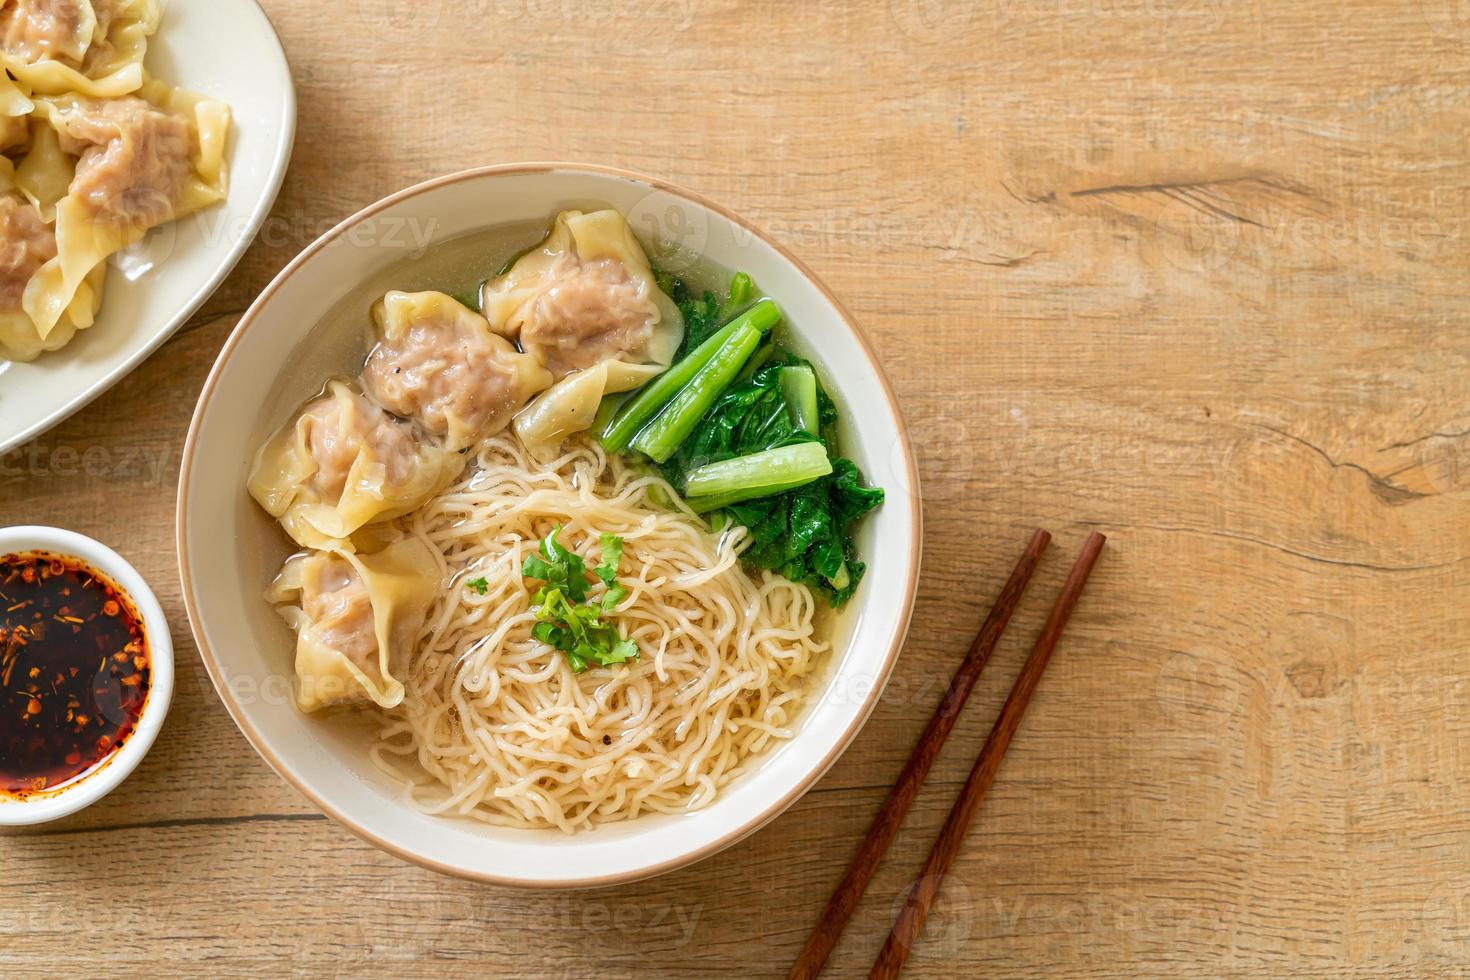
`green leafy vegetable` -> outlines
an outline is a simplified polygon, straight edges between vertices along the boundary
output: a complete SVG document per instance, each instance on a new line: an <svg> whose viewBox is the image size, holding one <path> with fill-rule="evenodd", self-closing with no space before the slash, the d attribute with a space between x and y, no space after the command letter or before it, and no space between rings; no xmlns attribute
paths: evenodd
<svg viewBox="0 0 1470 980"><path fill-rule="evenodd" d="M749 380L775 356L779 349L779 345L773 338L765 343L754 353L738 376L738 380L743 381Z"/></svg>
<svg viewBox="0 0 1470 980"><path fill-rule="evenodd" d="M727 299L723 306L724 315L728 316L741 309L749 302L754 292L754 282L747 272L738 272L732 278Z"/></svg>
<svg viewBox="0 0 1470 980"><path fill-rule="evenodd" d="M488 588L487 578L480 577L466 582L467 588L482 596L487 594Z"/></svg>
<svg viewBox="0 0 1470 980"><path fill-rule="evenodd" d="M781 319L780 309L771 300L761 300L711 335L695 349L674 363L672 367L638 391L631 399L619 404L615 416L593 430L609 452L622 452L671 400L683 390L736 333L750 326L763 334L770 331ZM604 416L600 407L599 418Z"/></svg>
<svg viewBox="0 0 1470 980"><path fill-rule="evenodd" d="M839 607L854 595L866 568L856 555L852 532L854 521L883 503L884 490L867 486L856 464L837 455L834 432L838 412L810 364L786 352L774 337L766 337L750 352L742 326L755 326L763 337L780 321L779 311L769 299L756 300L755 285L745 272L734 275L724 302L710 290L698 295L683 278L657 272L658 285L674 300L685 320L686 335L673 367L629 399L597 430L609 451L621 452L632 446L658 463L658 469L696 511L710 514L717 523L732 521L748 527L754 544L743 556L746 563L807 584ZM742 361L732 381L727 380L730 362ZM769 453L813 443L821 448Z"/></svg>
<svg viewBox="0 0 1470 980"><path fill-rule="evenodd" d="M780 381L783 394L792 423L796 429L816 434L820 431L820 411L817 394L817 384L814 371L808 366L797 365L781 368Z"/></svg>
<svg viewBox="0 0 1470 980"><path fill-rule="evenodd" d="M684 319L685 335L676 356L676 361L707 340L721 325L723 306L712 291L707 290L697 296L687 282L680 277L663 271L655 271L655 280L660 289L674 301Z"/></svg>
<svg viewBox="0 0 1470 980"><path fill-rule="evenodd" d="M720 505L725 519L748 527L754 544L743 556L747 564L776 571L791 580L804 582L839 607L853 596L866 568L857 558L850 530L855 520L883 503L884 490L866 486L856 464L846 459L833 457L830 474L793 488L771 487L774 492L758 498L726 502L712 496L690 498L690 505L704 511ZM691 435L662 467L667 479L687 495L690 476L711 464L810 442L822 443L831 457L831 430L838 412L813 372L816 398L816 433L796 425L782 383L784 372L797 366L811 371L811 365L784 353L749 379L733 385L709 408Z"/></svg>
<svg viewBox="0 0 1470 980"><path fill-rule="evenodd" d="M781 495L731 505L726 511L732 520L749 528L755 543L743 558L757 567L772 569L794 581L801 581L827 596L833 606L841 606L852 596L865 571L865 565L857 559L849 528L854 520L883 502L883 490L864 486L856 466L850 460L837 459L831 476Z"/></svg>
<svg viewBox="0 0 1470 980"><path fill-rule="evenodd" d="M707 464L690 473L685 484L686 500L694 510L701 512L723 508L741 501L770 496L808 484L831 473L833 469L824 446L818 442L805 442Z"/></svg>
<svg viewBox="0 0 1470 980"><path fill-rule="evenodd" d="M682 492L691 471L707 464L804 442L824 442L821 432L800 429L794 424L781 384L782 368L803 364L789 355L782 362L762 370L754 377L731 386L705 413L690 436L663 466L664 475ZM820 430L836 422L837 411L818 384L816 429Z"/></svg>
<svg viewBox="0 0 1470 980"><path fill-rule="evenodd" d="M562 528L558 525L540 544L537 553L525 557L522 568L522 576L545 583L533 596L533 611L538 621L531 631L534 638L563 652L574 671L580 673L592 666L612 666L638 657L639 651L635 641L623 638L614 625L603 620L601 615L612 612L628 591L615 581L621 560L623 540L611 534L600 535L601 559L593 574L606 586L603 596L597 602L587 602L586 562L580 556L561 545L558 539Z"/></svg>
<svg viewBox="0 0 1470 980"><path fill-rule="evenodd" d="M693 431L706 411L733 381L760 342L762 334L756 327L742 324L714 353L709 359L632 441L631 446L661 464L672 456Z"/></svg>

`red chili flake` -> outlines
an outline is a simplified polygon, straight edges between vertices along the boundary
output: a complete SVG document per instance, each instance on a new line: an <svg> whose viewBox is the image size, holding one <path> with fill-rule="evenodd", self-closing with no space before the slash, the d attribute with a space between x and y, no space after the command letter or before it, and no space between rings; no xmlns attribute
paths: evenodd
<svg viewBox="0 0 1470 980"><path fill-rule="evenodd" d="M0 597L0 764L0 798L48 791L83 775L104 761L133 733L146 703L152 674L148 646L141 618L129 598L116 584L81 561L59 554L33 552L0 556L0 582L6 590Z"/></svg>

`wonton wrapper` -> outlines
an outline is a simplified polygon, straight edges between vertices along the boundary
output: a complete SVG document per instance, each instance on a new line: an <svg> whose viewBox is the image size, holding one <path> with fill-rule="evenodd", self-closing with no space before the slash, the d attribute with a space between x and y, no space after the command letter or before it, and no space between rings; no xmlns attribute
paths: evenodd
<svg viewBox="0 0 1470 980"><path fill-rule="evenodd" d="M0 357L23 362L34 360L43 353L59 350L68 344L80 330L90 327L94 324L103 299L106 270L105 264L99 264L85 277L60 320L43 338L28 314L23 311L0 311Z"/></svg>
<svg viewBox="0 0 1470 980"><path fill-rule="evenodd" d="M397 707L405 697L401 677L411 659L413 643L443 578L433 552L417 538L404 538L369 556L339 550L298 554L288 560L267 594L297 635L295 662L297 705L306 713L333 706L373 703L385 708Z"/></svg>
<svg viewBox="0 0 1470 980"><path fill-rule="evenodd" d="M0 69L0 153L9 153L17 147L23 147L31 136L31 113L35 111L35 104L24 87Z"/></svg>
<svg viewBox="0 0 1470 980"><path fill-rule="evenodd" d="M675 303L658 288L644 251L619 211L604 210L595 212L566 211L558 215L550 233L539 247L520 257L506 274L484 285L481 307L493 330L518 341L524 351L537 355L558 380L578 370L590 368L605 360L620 360L633 364L669 364L682 341L685 326Z"/></svg>
<svg viewBox="0 0 1470 980"><path fill-rule="evenodd" d="M27 87L9 77L4 71L0 71L0 116L11 117L19 117L28 116L34 109L34 104L29 97Z"/></svg>
<svg viewBox="0 0 1470 980"><path fill-rule="evenodd" d="M69 193L56 204L56 231L58 255L37 274L26 291L25 306L43 341L63 316L88 272L114 253L140 240L153 227L186 216L226 197L227 176L224 156L231 115L227 105L150 80L138 94L148 105L182 123L187 141L187 169L167 195L156 194L146 185L148 176L132 173L132 184L124 181L114 200L98 201L77 192L86 158L80 163ZM142 139L137 132L116 126L105 113L119 110L117 105L71 96L38 99L38 109L61 135L80 127L90 131L99 128L113 131L108 146L146 154L158 140ZM181 165L183 160L151 161L156 166ZM119 163L103 157L98 169Z"/></svg>
<svg viewBox="0 0 1470 980"><path fill-rule="evenodd" d="M518 339L522 349L542 360L558 381L516 417L514 429L532 455L543 462L555 457L563 439L590 426L604 396L635 389L663 371L671 362L684 336L684 322L674 302L658 288L645 253L622 215L613 209L586 213L569 210L558 215L548 236L538 248L520 257L506 274L488 283L482 291L482 306L492 329Z"/></svg>
<svg viewBox="0 0 1470 980"><path fill-rule="evenodd" d="M56 131L42 120L34 126L29 150L16 166L15 177L16 186L40 212L44 220L54 223L57 203L64 198L75 174L76 160L61 150Z"/></svg>
<svg viewBox="0 0 1470 980"><path fill-rule="evenodd" d="M310 548L340 547L351 551L350 537L366 525L395 518L416 509L455 478L464 466L460 456L428 441L414 424L396 419L343 382L333 380L325 393L312 401L260 448L247 486L251 495L300 545ZM341 491L332 490L340 477Z"/></svg>
<svg viewBox="0 0 1470 980"><path fill-rule="evenodd" d="M19 194L14 167L7 158L0 157L0 257L0 356L19 361L33 360L43 352L57 349L69 342L78 330L92 325L101 303L105 266L99 265L84 279L66 313L44 340L21 305L27 276L33 275L32 269L54 251L54 239L39 210Z"/></svg>
<svg viewBox="0 0 1470 980"><path fill-rule="evenodd" d="M7 58L17 59L23 64L55 59L80 63L98 32L98 18L91 0L0 0L0 52Z"/></svg>
<svg viewBox="0 0 1470 980"><path fill-rule="evenodd" d="M24 145L29 140L29 114L34 111L34 105L25 89L11 78L4 70L0 68L0 152L9 152Z"/></svg>
<svg viewBox="0 0 1470 980"><path fill-rule="evenodd" d="M484 318L442 292L390 292L373 308L380 342L369 355L362 374L365 390L375 401L398 416L414 419L454 450L466 448L479 439L500 432L530 397L552 385L552 377L536 358L520 352L504 337L492 332Z"/></svg>
<svg viewBox="0 0 1470 980"><path fill-rule="evenodd" d="M0 64L39 95L61 96L70 93L99 98L119 97L137 91L145 82L143 63L149 38L159 29L160 9L157 0L75 0L85 11L77 33L55 57L22 50L0 51ZM10 0L20 5L57 2L53 0Z"/></svg>
<svg viewBox="0 0 1470 980"><path fill-rule="evenodd" d="M25 146L30 137L30 130L27 116L7 116L0 113L0 154L10 154Z"/></svg>
<svg viewBox="0 0 1470 980"><path fill-rule="evenodd" d="M596 367L570 375L540 395L515 417L513 428L529 453L540 462L548 462L555 458L562 443L567 437L587 429L592 424L604 396L630 391L641 386L664 371L660 365L633 365L618 361L605 361Z"/></svg>

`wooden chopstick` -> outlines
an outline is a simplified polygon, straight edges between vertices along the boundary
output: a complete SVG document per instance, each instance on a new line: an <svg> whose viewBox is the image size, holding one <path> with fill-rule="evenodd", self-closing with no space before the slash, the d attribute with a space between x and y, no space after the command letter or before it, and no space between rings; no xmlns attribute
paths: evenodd
<svg viewBox="0 0 1470 980"><path fill-rule="evenodd" d="M939 753L1026 588L1052 537L1047 531L1037 529L994 604L894 786L876 816L868 832L789 975L790 980L813 980L818 976Z"/></svg>
<svg viewBox="0 0 1470 980"><path fill-rule="evenodd" d="M890 980L897 977L924 924L925 918L962 843L984 796L993 781L1006 750L1020 724L1022 717L1073 611L1107 538L1094 531L1088 538L1041 633L1012 690L932 850L871 970L870 980Z"/></svg>

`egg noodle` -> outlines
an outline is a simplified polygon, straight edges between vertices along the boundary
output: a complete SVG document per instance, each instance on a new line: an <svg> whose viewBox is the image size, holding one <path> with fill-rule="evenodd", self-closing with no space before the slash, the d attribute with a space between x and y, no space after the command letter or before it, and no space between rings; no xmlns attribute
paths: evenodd
<svg viewBox="0 0 1470 980"><path fill-rule="evenodd" d="M400 782L413 805L426 813L462 815L500 826L575 831L652 812L679 813L702 808L765 749L787 738L808 691L806 682L829 647L817 625L818 601L807 587L766 571L754 579L738 561L749 540L743 527L711 532L661 478L629 466L588 439L570 440L558 460L538 464L509 431L480 443L465 476L404 520L410 532L430 545L451 585L435 602L418 639L402 705L386 713L371 757ZM532 638L534 583L521 576L522 561L559 524L561 544L596 565L604 532L624 539L618 581L628 594L606 618L641 649L636 662L575 674L565 655ZM600 598L605 586L589 584L589 598Z"/></svg>

